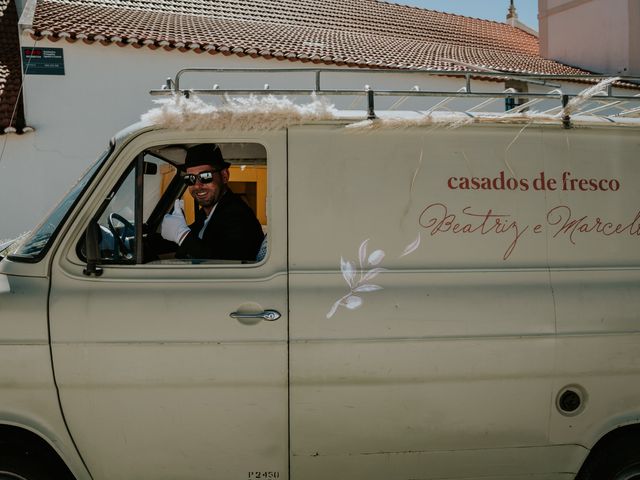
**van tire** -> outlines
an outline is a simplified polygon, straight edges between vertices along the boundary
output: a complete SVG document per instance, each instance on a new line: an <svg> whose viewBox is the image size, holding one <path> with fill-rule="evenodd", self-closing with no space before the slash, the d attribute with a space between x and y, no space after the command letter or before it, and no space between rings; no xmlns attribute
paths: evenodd
<svg viewBox="0 0 640 480"><path fill-rule="evenodd" d="M576 480L640 480L640 443L637 435L631 434L621 434L610 439L601 445L598 445L594 448L576 477Z"/></svg>
<svg viewBox="0 0 640 480"><path fill-rule="evenodd" d="M48 476L39 465L38 459L32 458L27 459L13 456L9 457L2 455L0 457L0 480L35 480L54 479L53 475Z"/></svg>
<svg viewBox="0 0 640 480"><path fill-rule="evenodd" d="M0 451L0 480L47 480L70 479L68 469L66 472L49 456L35 449L27 447L22 448L13 446L8 450L4 450L7 445L0 445L3 451Z"/></svg>

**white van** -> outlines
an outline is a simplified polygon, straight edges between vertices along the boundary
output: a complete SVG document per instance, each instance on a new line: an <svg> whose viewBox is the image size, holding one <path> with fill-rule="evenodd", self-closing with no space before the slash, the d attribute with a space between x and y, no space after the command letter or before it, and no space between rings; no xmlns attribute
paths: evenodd
<svg viewBox="0 0 640 480"><path fill-rule="evenodd" d="M0 265L0 479L176 480L341 479L628 480L640 478L640 121L632 116L502 115L374 112L376 119L324 107L303 109L290 105L278 111L255 99L253 109L203 109L198 100L178 96L120 135L53 211ZM267 236L265 257L235 262L148 255L148 242L185 188L180 177L186 147L206 143L217 144L230 167L230 186L251 205ZM187 197L186 215L195 208Z"/></svg>

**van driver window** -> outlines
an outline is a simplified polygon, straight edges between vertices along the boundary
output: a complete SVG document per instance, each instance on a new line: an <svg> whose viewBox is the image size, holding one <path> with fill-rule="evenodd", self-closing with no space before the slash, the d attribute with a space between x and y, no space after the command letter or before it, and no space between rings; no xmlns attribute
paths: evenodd
<svg viewBox="0 0 640 480"><path fill-rule="evenodd" d="M101 261L107 264L152 263L157 264L190 264L211 263L238 264L261 262L267 254L267 220L266 216L267 172L266 151L262 145L247 143L207 143L188 145L165 145L152 148L142 153L142 160L136 159L115 188L105 209L98 215L97 220L102 235L99 248ZM136 259L136 230L142 231L142 259ZM136 229L136 219L142 219L142 229ZM136 182L137 175L143 180ZM134 214L137 207L141 212Z"/></svg>

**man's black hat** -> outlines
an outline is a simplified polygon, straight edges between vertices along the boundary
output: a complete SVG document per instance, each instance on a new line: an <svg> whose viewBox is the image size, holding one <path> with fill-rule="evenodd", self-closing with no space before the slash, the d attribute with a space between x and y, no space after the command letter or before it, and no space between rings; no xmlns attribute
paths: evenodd
<svg viewBox="0 0 640 480"><path fill-rule="evenodd" d="M203 165L208 165L212 166L214 170L222 170L232 165L224 160L220 149L217 144L201 144L187 149L184 167L185 170L192 167Z"/></svg>

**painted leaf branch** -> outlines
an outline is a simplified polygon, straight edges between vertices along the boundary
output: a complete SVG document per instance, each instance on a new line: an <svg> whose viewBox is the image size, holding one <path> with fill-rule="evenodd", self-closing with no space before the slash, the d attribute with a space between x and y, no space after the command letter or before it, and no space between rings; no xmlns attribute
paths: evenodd
<svg viewBox="0 0 640 480"><path fill-rule="evenodd" d="M358 263L359 269L356 270L356 266L354 262L340 258L340 266L343 277L349 288L349 292L336 301L326 315L327 319L331 318L341 306L353 311L358 308L363 304L363 300L360 294L365 293L375 292L383 289L383 287L370 282L381 273L388 270L379 266L383 261L385 257L385 252L379 248L368 254L368 247L369 239L365 239L361 244L358 250ZM401 258L412 253L419 248L421 241L420 233L417 238L406 247L400 257Z"/></svg>
<svg viewBox="0 0 640 480"><path fill-rule="evenodd" d="M404 251L400 256L400 258L401 258L413 252L418 248L419 248L421 242L421 238L420 233L418 233L418 237L411 243L406 247Z"/></svg>
<svg viewBox="0 0 640 480"><path fill-rule="evenodd" d="M382 290L384 287L370 283L377 275L386 269L377 266L384 260L385 252L379 249L375 250L369 254L367 250L369 239L365 239L361 244L358 251L358 260L359 268L356 272L355 264L341 257L340 262L341 270L343 277L349 288L349 292L335 302L325 317L331 318L340 306L353 310L358 308L362 305L363 301L362 297L356 294L368 293Z"/></svg>

